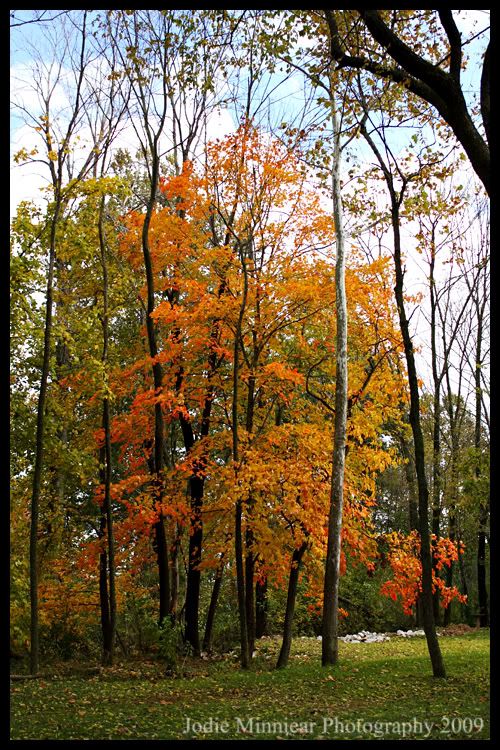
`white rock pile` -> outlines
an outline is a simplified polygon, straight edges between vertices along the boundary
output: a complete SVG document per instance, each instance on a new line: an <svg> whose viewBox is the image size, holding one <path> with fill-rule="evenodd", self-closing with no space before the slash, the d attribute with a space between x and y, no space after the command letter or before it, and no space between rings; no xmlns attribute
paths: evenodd
<svg viewBox="0 0 500 750"><path fill-rule="evenodd" d="M362 642L366 643L375 642L380 642L390 640L389 636L385 634L366 631L363 630L356 634L350 634L340 637L343 642L350 643Z"/></svg>
<svg viewBox="0 0 500 750"><path fill-rule="evenodd" d="M397 630L396 634L379 633L363 630L355 634L350 634L339 637L339 640L348 643L360 643L381 642L390 640L393 635L407 638L425 635L424 630L419 629L410 631ZM316 637L318 641L322 641L322 635Z"/></svg>

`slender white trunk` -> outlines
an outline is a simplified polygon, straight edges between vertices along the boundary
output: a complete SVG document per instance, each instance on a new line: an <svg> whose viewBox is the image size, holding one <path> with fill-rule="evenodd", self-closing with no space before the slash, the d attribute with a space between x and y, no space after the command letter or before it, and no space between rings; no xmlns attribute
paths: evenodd
<svg viewBox="0 0 500 750"><path fill-rule="evenodd" d="M334 152L332 176L333 210L336 235L336 266L335 270L337 330L336 335L336 380L335 403L334 444L333 452L327 551L324 582L324 598L322 632L322 665L336 664L338 657L338 604L340 573L340 562L346 439L348 375L347 360L347 308L345 286L345 252L342 219L342 209L340 175L340 133L333 91L331 99L332 113L332 124L334 143Z"/></svg>

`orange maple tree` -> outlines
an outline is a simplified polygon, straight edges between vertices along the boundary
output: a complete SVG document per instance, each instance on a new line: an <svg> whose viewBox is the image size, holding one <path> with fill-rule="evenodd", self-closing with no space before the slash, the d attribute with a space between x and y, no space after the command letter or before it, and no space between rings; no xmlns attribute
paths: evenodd
<svg viewBox="0 0 500 750"><path fill-rule="evenodd" d="M200 572L225 560L231 568L234 503L241 501L251 584L264 579L278 588L286 585L292 553L306 543L303 573L311 608L321 606L323 561L326 553L327 512L331 479L332 419L335 386L334 247L334 230L331 216L297 158L287 148L246 123L234 134L209 146L203 168L186 162L180 175L160 179L162 199L153 212L148 233L157 302L154 314L163 374L162 389L154 390L146 340L141 238L144 216L135 210L123 217L117 252L137 290L138 335L125 345L123 366L118 360L109 372L109 388L115 403L111 437L119 467L110 490L114 508L118 597L134 588L134 576L152 563L153 526L162 514L176 543L203 525L203 545L197 565ZM399 459L395 450L384 439L384 425L401 420L401 403L407 402L401 340L392 303L393 279L387 257L369 262L354 248L350 255L346 278L349 313L349 414L341 567L344 572L349 556L372 570L379 559L374 518L377 475ZM417 537L388 536L393 577L381 591L402 601L406 612L410 610L418 593L419 571ZM235 335L244 287L246 295L241 321L241 362L238 370L240 415L237 483L231 456L232 369ZM154 429L154 408L159 402L167 432L162 505L155 501L150 472ZM83 575L92 578L97 602L96 567L103 540L85 539L78 562ZM96 383L81 369L65 381L72 393L85 392L90 413L99 394ZM203 500L196 517L185 490L193 476L203 480ZM437 547L443 565L452 558L455 548L442 539ZM97 452L104 436L94 415L92 451ZM102 505L103 487L94 480L94 501ZM193 439L188 449L179 438L188 427ZM237 248L246 242L246 268L242 267ZM443 590L443 603L459 594Z"/></svg>
<svg viewBox="0 0 500 750"><path fill-rule="evenodd" d="M406 535L396 532L392 532L384 536L384 543L388 545L388 552L384 554L384 559L389 565L392 570L393 577L382 584L381 592L395 601L400 601L406 614L412 614L421 589L421 582L422 568L420 560L420 538L417 531L413 531ZM467 596L460 593L456 586L446 586L445 581L437 574L440 570L451 565L464 550L463 544L441 537L437 539L432 535L435 564L433 571L433 592L439 589L441 606L446 609L453 599L463 603L467 602Z"/></svg>

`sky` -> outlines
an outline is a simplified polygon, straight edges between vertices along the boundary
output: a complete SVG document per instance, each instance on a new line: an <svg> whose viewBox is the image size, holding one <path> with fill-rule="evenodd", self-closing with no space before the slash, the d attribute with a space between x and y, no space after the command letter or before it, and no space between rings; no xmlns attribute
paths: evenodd
<svg viewBox="0 0 500 750"><path fill-rule="evenodd" d="M50 23L37 25L28 24L11 28L11 99L15 102L20 102L32 112L40 108L37 96L33 90L32 57L26 44L26 40L32 43L41 55L48 59L49 47L45 38ZM20 200L38 199L46 168L41 165L28 164L24 166L14 165L11 171L10 211L12 216ZM31 150L39 141L39 137L32 127L24 122L25 117L12 106L11 113L11 155L23 147ZM464 38L469 38L489 24L489 10L458 10L453 13ZM285 94L276 94L275 111L282 110L284 115L292 108L300 109L303 101L300 77L295 75L284 87ZM477 90L477 66L484 44L484 35L465 47L471 59L469 67L463 74L463 87L465 92ZM209 120L209 133L215 137L220 137L235 129L237 123L234 113L221 106ZM135 140L132 128L128 128L118 139L117 147L133 147ZM62 86L57 86L54 92L54 110L62 108L67 100ZM33 11L17 10L14 23L18 23L31 17ZM368 147L358 142L358 159L365 153L368 160L371 156ZM60 11L45 11L53 15Z"/></svg>
<svg viewBox="0 0 500 750"><path fill-rule="evenodd" d="M33 88L33 54L26 51L26 39L30 39L40 58L40 64L48 65L50 61L45 37L50 23L38 28L31 24L16 27L11 30L11 97L14 102L21 103L28 111L37 113L41 111L39 100ZM12 217L20 200L32 200L43 204L43 194L40 189L47 181L47 168L44 164L29 163L24 165L12 165L10 179L10 209ZM40 135L34 130L33 123L24 122L25 118L14 106L11 118L11 154L15 153L22 147L29 151L40 143ZM300 110L303 103L303 91L299 75L292 77L275 95L275 114L282 112L284 117ZM479 10L460 10L453 13L464 39L468 39L489 25L489 11ZM478 67L485 42L484 34L466 46L470 59L469 67L463 74L463 87L466 94L478 90ZM208 119L208 137L221 137L237 128L237 119L234 110L221 105ZM426 381L429 375L428 364L429 329L425 319L426 307L424 302L415 309L412 321L416 338L422 348L420 368L426 371ZM427 284L425 267L420 256L410 251L406 277L408 290L412 293L425 290ZM53 95L54 110L63 112L68 100L64 85L66 76L69 80L70 67L63 71L62 82L55 87ZM137 142L132 126L128 125L117 138L116 147L127 148L134 152ZM373 156L366 145L361 141L356 144L356 164L373 163ZM465 163L463 175L457 175L457 180L466 185L471 170ZM16 23L31 16L32 11L15 11ZM411 231L406 231L405 241L411 245ZM85 142L85 128L80 135ZM59 11L46 11L55 15ZM393 143L398 147L398 140Z"/></svg>

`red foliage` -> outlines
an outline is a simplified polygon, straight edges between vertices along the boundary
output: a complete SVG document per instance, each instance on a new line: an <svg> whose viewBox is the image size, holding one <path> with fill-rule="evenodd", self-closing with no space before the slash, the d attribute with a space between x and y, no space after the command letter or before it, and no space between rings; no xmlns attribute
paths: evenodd
<svg viewBox="0 0 500 750"><path fill-rule="evenodd" d="M389 551L383 556L392 569L394 577L383 584L380 592L395 601L400 600L406 614L411 615L421 588L422 568L420 558L420 536L415 530L406 536L398 532L393 532L384 536L384 540L389 546ZM435 563L433 570L433 592L439 588L441 605L446 609L454 598L465 604L467 597L461 594L455 586L447 587L445 582L436 572L458 560L458 555L463 553L463 544L454 542L447 538L436 539L433 534L433 552Z"/></svg>

